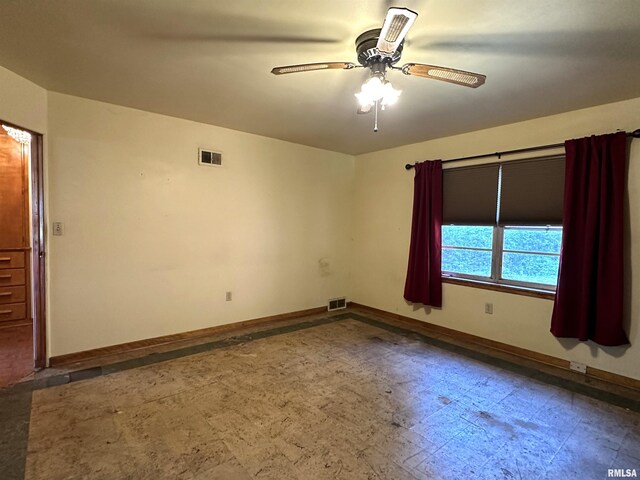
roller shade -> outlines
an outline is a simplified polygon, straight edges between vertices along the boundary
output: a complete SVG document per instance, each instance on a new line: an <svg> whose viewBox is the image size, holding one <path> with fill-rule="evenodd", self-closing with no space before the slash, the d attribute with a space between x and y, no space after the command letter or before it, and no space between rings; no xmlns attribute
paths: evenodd
<svg viewBox="0 0 640 480"><path fill-rule="evenodd" d="M492 225L496 222L499 164L487 165L443 170L443 224Z"/></svg>
<svg viewBox="0 0 640 480"><path fill-rule="evenodd" d="M565 163L564 156L555 156L537 159L502 164L502 174L499 221L500 225L557 225L562 223Z"/></svg>

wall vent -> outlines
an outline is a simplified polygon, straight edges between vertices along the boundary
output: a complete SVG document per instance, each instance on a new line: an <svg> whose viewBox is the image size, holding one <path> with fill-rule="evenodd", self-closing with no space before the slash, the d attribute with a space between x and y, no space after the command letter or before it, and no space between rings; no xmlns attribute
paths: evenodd
<svg viewBox="0 0 640 480"><path fill-rule="evenodd" d="M206 149L200 148L199 147L198 162L200 165L213 166L222 166L222 153Z"/></svg>
<svg viewBox="0 0 640 480"><path fill-rule="evenodd" d="M345 309L347 305L346 302L346 298L344 297L340 297L342 298L338 298L330 299L328 303L328 311L338 310L341 309Z"/></svg>

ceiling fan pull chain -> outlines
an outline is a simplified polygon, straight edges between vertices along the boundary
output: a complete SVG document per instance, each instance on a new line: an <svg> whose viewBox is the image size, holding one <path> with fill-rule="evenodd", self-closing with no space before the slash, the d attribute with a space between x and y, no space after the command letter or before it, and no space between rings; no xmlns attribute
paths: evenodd
<svg viewBox="0 0 640 480"><path fill-rule="evenodd" d="M378 108L379 102L377 99L375 102L374 122L374 132L377 132L378 130Z"/></svg>

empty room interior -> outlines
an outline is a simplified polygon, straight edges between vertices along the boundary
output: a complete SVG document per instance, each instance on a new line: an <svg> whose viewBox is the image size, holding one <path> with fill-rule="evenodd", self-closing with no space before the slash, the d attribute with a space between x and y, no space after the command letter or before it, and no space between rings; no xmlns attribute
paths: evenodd
<svg viewBox="0 0 640 480"><path fill-rule="evenodd" d="M7 0L0 2L0 479L586 479L631 478L640 475L640 3L636 0L293 1L65 0Z"/></svg>

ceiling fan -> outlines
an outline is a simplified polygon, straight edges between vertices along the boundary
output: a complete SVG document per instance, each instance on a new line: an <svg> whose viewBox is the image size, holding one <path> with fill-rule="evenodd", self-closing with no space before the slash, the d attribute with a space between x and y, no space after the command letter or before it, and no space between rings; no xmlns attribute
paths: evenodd
<svg viewBox="0 0 640 480"><path fill-rule="evenodd" d="M331 62L290 65L272 68L271 73L279 75L320 70L366 68L370 68L370 77L362 86L361 92L355 94L360 105L357 113L368 113L373 109L375 113L374 132L378 131L377 123L379 109L396 103L402 91L394 89L386 77L387 70L400 70L403 74L443 81L472 88L476 88L485 83L486 77L481 74L427 64L408 63L400 67L393 66L401 59L405 36L417 17L417 13L406 8L392 7L388 11L381 29L374 29L366 31L357 37L355 44L359 65L349 62Z"/></svg>

